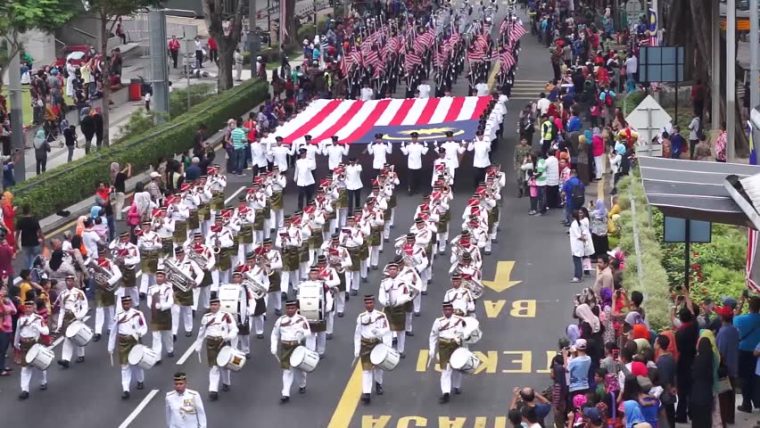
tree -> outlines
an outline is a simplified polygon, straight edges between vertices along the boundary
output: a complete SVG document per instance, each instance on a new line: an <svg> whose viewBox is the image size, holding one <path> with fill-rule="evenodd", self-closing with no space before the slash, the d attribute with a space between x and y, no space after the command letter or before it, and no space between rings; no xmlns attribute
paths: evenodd
<svg viewBox="0 0 760 428"><path fill-rule="evenodd" d="M218 78L217 85L220 92L233 87L233 59L234 53L240 41L242 29L242 20L247 0L203 0L203 9L209 33L217 42L219 54L218 63Z"/></svg>
<svg viewBox="0 0 760 428"><path fill-rule="evenodd" d="M22 48L20 37L24 32L34 29L38 29L43 31L52 32L70 20L77 9L75 0L1 0L0 6L0 89L2 89L2 78L12 59Z"/></svg>
<svg viewBox="0 0 760 428"><path fill-rule="evenodd" d="M99 22L101 38L100 52L103 58L101 78L103 91L102 103L103 135L103 145L108 146L110 142L108 129L109 125L110 86L110 58L108 50L108 41L119 19L123 16L133 15L139 11L152 6L157 7L161 6L161 0L90 0L86 3L89 5L89 10Z"/></svg>

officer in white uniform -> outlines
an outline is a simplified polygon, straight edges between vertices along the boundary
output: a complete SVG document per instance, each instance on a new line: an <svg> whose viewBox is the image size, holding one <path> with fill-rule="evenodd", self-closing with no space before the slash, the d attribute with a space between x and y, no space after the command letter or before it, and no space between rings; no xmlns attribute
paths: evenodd
<svg viewBox="0 0 760 428"><path fill-rule="evenodd" d="M167 428L207 428L206 414L200 394L196 391L187 388L187 375L183 372L177 372L174 376L174 391L168 392L165 398L165 409Z"/></svg>
<svg viewBox="0 0 760 428"><path fill-rule="evenodd" d="M392 341L387 317L383 312L375 310L375 299L373 295L365 295L364 300L365 310L357 318L354 336L354 359L361 358L362 372L362 400L365 404L369 404L374 380L375 391L379 395L383 395L383 370L372 365L370 355L374 347L380 343L390 347Z"/></svg>
<svg viewBox="0 0 760 428"><path fill-rule="evenodd" d="M311 335L308 319L297 313L297 306L298 304L296 300L290 300L286 302L286 313L276 321L271 334L270 345L270 351L279 361L283 372L282 377L283 386L280 399L281 403L285 403L289 401L290 397L290 390L295 377L299 377L298 381L299 391L302 394L306 392L306 373L299 369L290 366L290 356L295 348L301 345L306 338Z"/></svg>
<svg viewBox="0 0 760 428"><path fill-rule="evenodd" d="M328 157L328 169L331 171L335 169L339 164L343 162L343 157L348 156L349 148L347 144L340 144L338 135L331 136L331 143L325 141L321 150L322 153Z"/></svg>
<svg viewBox="0 0 760 428"><path fill-rule="evenodd" d="M368 145L367 150L368 153L373 156L372 168L378 173L381 171L386 163L387 155L392 154L392 143L383 140L383 133L376 133L373 141Z"/></svg>
<svg viewBox="0 0 760 428"><path fill-rule="evenodd" d="M462 273L456 272L451 276L452 288L447 290L444 296L444 301L449 302L453 305L455 314L463 317L470 316L474 316L475 308L475 300L470 290L462 286Z"/></svg>
<svg viewBox="0 0 760 428"><path fill-rule="evenodd" d="M59 315L56 330L64 339L63 341L61 359L57 363L65 368L68 368L75 347L77 352L77 362L83 362L85 357L85 348L74 344L72 340L66 337L65 332L69 325L75 321L82 321L89 310L87 298L82 290L75 287L75 275L68 275L65 280L67 289L60 294L57 301L62 309Z"/></svg>
<svg viewBox="0 0 760 428"><path fill-rule="evenodd" d="M220 310L220 301L215 292L210 299L210 311L203 316L195 346L195 350L200 354L204 340L206 345L208 364L210 368L209 373L209 398L213 401L218 400L218 389L220 378L221 377L223 391L229 391L231 383L230 369L218 366L216 361L219 350L224 346L225 342L230 342L236 339L238 332L237 324L234 317L230 314Z"/></svg>
<svg viewBox="0 0 760 428"><path fill-rule="evenodd" d="M108 346L108 353L112 355L116 349L117 339L118 336L118 355L121 371L122 399L128 399L130 396L130 389L133 372L136 378L138 391L144 389L144 370L138 365L130 366L128 356L133 347L139 343L141 337L147 333L147 323L142 312L136 309L132 308L132 300L130 296L121 297L122 309L113 319L111 325Z"/></svg>
<svg viewBox="0 0 760 428"><path fill-rule="evenodd" d="M18 398L25 401L29 396L29 389L31 381L33 367L26 363L26 354L30 348L39 342L40 335L49 335L49 329L44 320L41 316L35 313L35 302L31 300L27 300L24 304L24 314L18 320L17 326L14 339L14 348L20 352L22 366L20 378L21 388L21 393ZM47 390L47 370L40 370L41 379L40 382L40 390Z"/></svg>
<svg viewBox="0 0 760 428"><path fill-rule="evenodd" d="M464 321L461 316L454 315L453 305L447 301L442 304L443 316L436 319L433 324L429 338L429 355L428 366L432 360L435 355L441 368L441 373L440 384L442 395L438 402L445 403L449 402L452 385L454 385L454 393L459 395L460 391L462 373L452 369L449 363L450 357L457 348L461 346L464 329Z"/></svg>

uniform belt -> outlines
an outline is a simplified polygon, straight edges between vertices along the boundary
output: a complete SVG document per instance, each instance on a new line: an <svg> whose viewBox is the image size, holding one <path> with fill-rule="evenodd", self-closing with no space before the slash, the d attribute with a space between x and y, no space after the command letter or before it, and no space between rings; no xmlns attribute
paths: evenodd
<svg viewBox="0 0 760 428"><path fill-rule="evenodd" d="M21 337L20 340L20 342L25 343L34 343L39 339L32 337L27 337L29 338Z"/></svg>
<svg viewBox="0 0 760 428"><path fill-rule="evenodd" d="M288 346L297 345L301 342L297 341L284 341L284 340L280 342L284 345L290 345Z"/></svg>
<svg viewBox="0 0 760 428"><path fill-rule="evenodd" d="M363 338L362 336L361 341L361 343L368 344L372 344L379 343L380 341L380 339L376 338Z"/></svg>
<svg viewBox="0 0 760 428"><path fill-rule="evenodd" d="M134 336L130 334L118 334L118 337L129 338L134 338Z"/></svg>
<svg viewBox="0 0 760 428"><path fill-rule="evenodd" d="M440 338L439 341L443 343L446 343L451 344L456 343L456 339L454 339Z"/></svg>

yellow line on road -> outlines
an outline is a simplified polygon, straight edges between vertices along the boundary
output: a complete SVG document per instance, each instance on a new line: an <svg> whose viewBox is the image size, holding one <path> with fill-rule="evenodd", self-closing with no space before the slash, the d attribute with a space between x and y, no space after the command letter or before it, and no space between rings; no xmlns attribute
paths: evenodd
<svg viewBox="0 0 760 428"><path fill-rule="evenodd" d="M488 78L488 82L489 90L492 90L494 85L496 76L498 71L500 67L500 62L495 60L495 64L493 66Z"/></svg>
<svg viewBox="0 0 760 428"><path fill-rule="evenodd" d="M360 363L357 363L336 407L327 428L345 428L349 426L357 408L361 392L361 380L362 372Z"/></svg>

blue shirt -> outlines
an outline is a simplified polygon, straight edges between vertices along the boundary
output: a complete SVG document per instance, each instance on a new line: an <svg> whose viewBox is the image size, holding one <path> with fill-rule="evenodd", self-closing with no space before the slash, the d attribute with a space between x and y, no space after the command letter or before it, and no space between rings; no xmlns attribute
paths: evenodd
<svg viewBox="0 0 760 428"><path fill-rule="evenodd" d="M563 184L562 189L565 195L566 203L568 207L572 207L572 197L573 189L577 186L584 186L578 177L572 177ZM573 209L578 209L581 207L573 207Z"/></svg>
<svg viewBox="0 0 760 428"><path fill-rule="evenodd" d="M569 391L572 392L584 390L589 388L589 384L588 377L591 364L591 358L586 355L569 359L568 363L569 381Z"/></svg>
<svg viewBox="0 0 760 428"><path fill-rule="evenodd" d="M578 116L571 116L569 120L568 121L567 128L567 132L573 132L580 131L582 127L582 122Z"/></svg>
<svg viewBox="0 0 760 428"><path fill-rule="evenodd" d="M684 141L683 137L679 134L673 134L671 137L671 157L676 159L680 158L681 153L684 145Z"/></svg>
<svg viewBox="0 0 760 428"><path fill-rule="evenodd" d="M734 317L733 324L739 331L739 337L744 339L739 342L739 349L743 351L754 351L760 341L760 313L749 313Z"/></svg>
<svg viewBox="0 0 760 428"><path fill-rule="evenodd" d="M719 351L721 358L728 370L729 376L736 377L738 373L738 357L739 331L732 325L727 325L723 324L719 330L716 338Z"/></svg>

